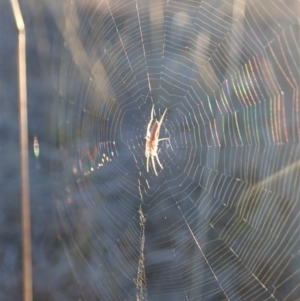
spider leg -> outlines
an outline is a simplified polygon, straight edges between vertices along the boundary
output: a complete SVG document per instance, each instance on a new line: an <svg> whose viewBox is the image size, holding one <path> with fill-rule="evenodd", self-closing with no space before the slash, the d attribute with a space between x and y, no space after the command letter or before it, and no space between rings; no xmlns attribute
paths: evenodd
<svg viewBox="0 0 300 301"><path fill-rule="evenodd" d="M153 104L151 112L151 117L147 127L147 130L145 139L147 139L148 135L150 135L150 128L152 124L153 120L154 106Z"/></svg>
<svg viewBox="0 0 300 301"><path fill-rule="evenodd" d="M163 121L164 117L167 110L166 108L160 120L160 125Z"/></svg>
<svg viewBox="0 0 300 301"><path fill-rule="evenodd" d="M147 137L145 137L146 141L145 146L145 157L148 158L149 157L148 144L149 138Z"/></svg>
<svg viewBox="0 0 300 301"><path fill-rule="evenodd" d="M163 167L159 160L159 158L157 154L156 156L155 156L158 163L161 168L162 170L163 168Z"/></svg>
<svg viewBox="0 0 300 301"><path fill-rule="evenodd" d="M159 122L158 120L158 125L157 132L159 133L160 132L160 128L164 118L165 114L167 110L168 109L166 109L163 114L160 120Z"/></svg>
<svg viewBox="0 0 300 301"><path fill-rule="evenodd" d="M160 120L161 121L157 121L158 125L156 131L158 134L157 133L157 138L159 138L160 129L164 118L165 114L167 110L168 109L166 109L163 114ZM164 138L160 139L157 139L157 142L164 140L168 140L170 138Z"/></svg>
<svg viewBox="0 0 300 301"><path fill-rule="evenodd" d="M154 156L151 156L153 168L156 175L157 177L157 173L155 165Z"/></svg>
<svg viewBox="0 0 300 301"><path fill-rule="evenodd" d="M149 156L146 155L147 160L146 161L146 169L148 173L149 171Z"/></svg>

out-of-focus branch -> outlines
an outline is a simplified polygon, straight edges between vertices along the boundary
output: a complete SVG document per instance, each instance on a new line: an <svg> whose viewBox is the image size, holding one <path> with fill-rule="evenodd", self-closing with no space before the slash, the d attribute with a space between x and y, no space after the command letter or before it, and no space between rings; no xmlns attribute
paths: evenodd
<svg viewBox="0 0 300 301"><path fill-rule="evenodd" d="M32 270L31 247L31 232L30 213L29 190L29 178L28 155L28 128L27 111L26 66L26 43L25 26L19 4L18 0L11 0L11 3L16 24L18 31L18 72L19 98L20 130L20 145L21 167L21 191L22 213L22 244L23 256L22 260L23 264L23 301L32 301Z"/></svg>

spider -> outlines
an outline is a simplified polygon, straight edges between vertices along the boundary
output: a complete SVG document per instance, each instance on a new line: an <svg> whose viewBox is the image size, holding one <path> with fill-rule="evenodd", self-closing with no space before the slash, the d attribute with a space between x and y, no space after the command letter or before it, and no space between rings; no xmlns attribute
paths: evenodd
<svg viewBox="0 0 300 301"><path fill-rule="evenodd" d="M164 112L159 122L156 119L150 130L150 127L153 121L154 108L153 104L151 114L151 118L148 124L147 129L146 138L145 136L146 142L145 148L146 164L146 168L148 173L149 171L149 159L151 156L152 164L153 168L156 175L157 176L158 175L156 170L154 158L156 158L157 161L162 170L164 168L163 167L159 160L158 155L158 142L164 140L169 140L169 138L165 138L159 139L160 129L162 123L167 109Z"/></svg>

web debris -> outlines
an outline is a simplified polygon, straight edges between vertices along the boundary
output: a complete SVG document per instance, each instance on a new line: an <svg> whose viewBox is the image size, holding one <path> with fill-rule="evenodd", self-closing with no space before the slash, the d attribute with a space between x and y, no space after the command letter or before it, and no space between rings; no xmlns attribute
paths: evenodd
<svg viewBox="0 0 300 301"><path fill-rule="evenodd" d="M144 262L145 258L144 257L145 234L145 225L146 219L142 211L142 209L141 204L139 209L140 229L140 252L138 265L137 276L134 280L134 281L136 285L137 292L136 299L138 301L142 301L147 300L147 295L146 278Z"/></svg>

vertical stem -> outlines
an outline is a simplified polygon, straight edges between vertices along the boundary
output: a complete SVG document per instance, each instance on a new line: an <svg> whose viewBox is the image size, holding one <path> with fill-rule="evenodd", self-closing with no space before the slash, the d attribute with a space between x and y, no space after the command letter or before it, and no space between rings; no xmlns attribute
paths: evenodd
<svg viewBox="0 0 300 301"><path fill-rule="evenodd" d="M29 190L29 178L28 155L28 130L27 111L26 66L26 43L25 26L21 12L18 0L11 0L11 3L16 24L18 31L18 73L19 95L20 133L20 146L21 168L21 191L22 213L22 245L23 255L22 259L23 265L23 301L32 301L32 269L31 246L31 232L30 213Z"/></svg>

